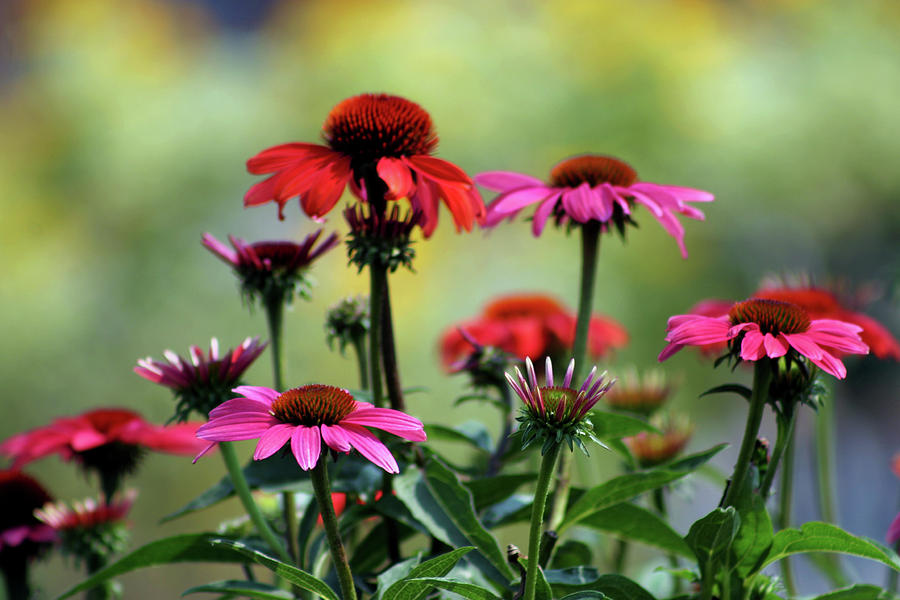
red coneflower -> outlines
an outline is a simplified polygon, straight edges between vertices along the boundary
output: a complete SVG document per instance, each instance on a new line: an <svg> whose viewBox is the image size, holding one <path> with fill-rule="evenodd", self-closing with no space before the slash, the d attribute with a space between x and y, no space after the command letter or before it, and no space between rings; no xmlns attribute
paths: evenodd
<svg viewBox="0 0 900 600"><path fill-rule="evenodd" d="M279 205L279 218L283 218L283 207L292 197L299 197L302 210L313 219L319 219L331 211L347 186L362 200L367 200L367 182L378 181L385 201L409 198L413 208L423 212L423 233L429 238L437 225L438 201L443 200L452 214L457 229L471 230L472 226L483 221L485 214L484 205L470 178L456 165L433 156L438 140L430 115L417 104L401 97L384 94L362 94L344 100L332 109L323 125L323 136L327 145L292 143L275 146L262 151L247 161L247 170L254 175L271 174L268 178L252 186L243 199L246 207L274 201Z"/></svg>

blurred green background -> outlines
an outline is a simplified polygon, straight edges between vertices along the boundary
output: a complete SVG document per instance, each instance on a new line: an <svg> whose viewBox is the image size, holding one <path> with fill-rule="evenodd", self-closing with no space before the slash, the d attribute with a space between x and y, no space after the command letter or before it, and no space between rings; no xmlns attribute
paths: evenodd
<svg viewBox="0 0 900 600"><path fill-rule="evenodd" d="M544 177L556 161L586 150L619 156L634 165L643 180L705 188L717 195L704 223L687 222L688 261L680 259L675 242L644 211L625 245L611 235L602 242L596 309L623 322L634 338L610 366L651 366L663 344L666 318L707 297L742 299L768 274L803 273L866 291L867 311L900 332L897 295L900 176L900 4L894 1L716 0L539 2L522 0L254 2L68 1L7 0L0 5L0 247L2 334L0 438L96 406L125 405L160 423L173 412L169 394L132 374L136 358L219 338L224 347L265 332L264 319L242 307L231 272L199 245L203 232L256 239L299 237L315 228L292 201L280 223L273 205L243 210L241 196L255 180L244 171L245 158L276 142L320 140L321 123L336 101L367 90L408 96L431 112L441 139L439 154L471 172L507 168ZM495 427L496 413L470 405L448 411L464 382L441 372L435 340L449 324L475 315L490 297L513 291L548 291L572 306L576 305L578 240L552 228L537 240L523 223L457 236L446 213L434 238L417 245L416 273L400 272L391 279L403 384L428 386L430 392L409 397L410 412L427 421L480 419ZM848 382L838 384L841 525L854 532L881 540L899 499L888 459L897 449L897 364L851 358ZM354 363L325 348L322 322L327 305L368 287L338 248L316 264L314 300L296 303L286 319L288 380L353 386L357 382ZM160 527L156 522L220 477L222 462L151 455L133 482L142 491L132 515L134 545L168 534L209 528L240 511L236 503ZM746 407L738 399L722 396L697 400L698 392L735 378L685 351L664 366L682 384L674 404L699 422L692 450L739 439ZM125 576L126 598L174 598L191 585L239 575L233 567L179 566ZM27 468L62 499L92 495L95 489L72 467L51 457ZM812 411L803 411L800 427L799 517L816 519L808 465ZM77 570L55 558L36 567L36 578L50 598L80 579ZM675 507L680 529L715 504L714 493L703 502ZM582 473L612 473L619 467L613 454L595 452ZM271 383L267 354L249 374L254 384ZM862 579L882 583L882 570L856 562ZM719 459L729 469L737 451L733 446ZM345 229L336 212L326 229ZM525 545L524 533L499 541Z"/></svg>

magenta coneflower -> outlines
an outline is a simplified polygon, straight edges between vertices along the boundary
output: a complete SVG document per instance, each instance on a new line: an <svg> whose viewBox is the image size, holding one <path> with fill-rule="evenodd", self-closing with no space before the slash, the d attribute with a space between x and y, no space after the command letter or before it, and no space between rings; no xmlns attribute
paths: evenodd
<svg viewBox="0 0 900 600"><path fill-rule="evenodd" d="M712 193L696 189L638 181L637 173L630 165L618 159L600 155L586 154L563 160L551 170L549 184L530 176L513 172L499 171L481 173L474 178L477 184L501 194L488 206L487 226L494 226L505 218L513 216L528 205L538 204L533 220L533 234L539 237L551 215L559 226L572 221L583 224L592 221L599 222L604 232L612 223L622 232L626 223L633 223L631 216L635 204L643 205L671 236L675 237L683 256L688 256L684 244L684 228L674 215L678 214L703 221L704 213L687 203L714 201Z"/></svg>
<svg viewBox="0 0 900 600"><path fill-rule="evenodd" d="M423 425L419 420L394 409L376 408L368 403L356 401L347 390L331 386L315 384L291 389L282 393L266 387L242 386L232 390L243 397L227 401L210 412L210 421L198 429L196 437L213 442L259 439L253 458L259 460L269 457L290 441L290 448L302 470L311 470L319 460L323 442L337 452L348 453L353 448L376 465L393 474L400 471L388 448L365 427L375 427L411 441L426 441Z"/></svg>
<svg viewBox="0 0 900 600"><path fill-rule="evenodd" d="M230 391L237 385L244 373L265 349L267 343L260 343L258 337L247 338L236 348L220 353L218 339L212 338L208 352L195 345L190 346L188 359L182 358L169 349L164 352L167 363L149 357L138 360L134 372L147 380L171 388L179 400L176 410L176 421L186 421L192 409L205 417L213 408L232 396Z"/></svg>
<svg viewBox="0 0 900 600"><path fill-rule="evenodd" d="M545 361L545 385L540 386L530 357L526 361L527 380L515 367L516 378L506 372L506 379L511 387L524 403L523 414L517 418L522 424L520 429L523 450L534 441L543 441L542 455L554 445L565 442L572 448L577 445L586 452L581 438L586 436L603 445L593 434L591 425L587 418L588 413L613 385L615 380L605 381L605 372L595 379L597 369L594 367L579 389L570 387L574 369L574 359L570 361L562 385L555 385L552 362L548 356Z"/></svg>
<svg viewBox="0 0 900 600"><path fill-rule="evenodd" d="M413 207L423 212L423 233L429 237L437 225L438 202L442 199L451 212L457 229L471 230L474 223L484 221L485 207L469 176L454 164L432 156L438 141L430 116L420 105L400 97L384 94L363 94L346 99L333 108L322 127L327 146L305 143L288 143L268 148L247 161L249 173L273 175L251 187L243 199L246 207L274 201L279 205L279 218L283 218L283 207L291 198L299 196L301 207L308 216L318 220L331 211L348 185L361 199L366 200L365 179L376 178L381 184L385 200L409 199Z"/></svg>
<svg viewBox="0 0 900 600"><path fill-rule="evenodd" d="M137 491L129 488L122 497L117 497L108 502L91 498L70 503L62 502L53 503L49 501L41 508L34 511L35 517L55 530L61 533L77 530L85 530L122 522L130 509L137 495Z"/></svg>
<svg viewBox="0 0 900 600"><path fill-rule="evenodd" d="M689 420L683 417L676 418L666 417L651 420L651 424L658 428L661 432L644 431L622 439L627 446L642 468L657 466L673 459L682 451L689 441L693 432L693 428Z"/></svg>
<svg viewBox="0 0 900 600"><path fill-rule="evenodd" d="M40 483L20 470L0 470L0 543L0 573L5 581L9 598L18 598L31 597L28 592L28 568L31 561L43 554L57 538L55 531L34 517L33 511L52 499Z"/></svg>
<svg viewBox="0 0 900 600"><path fill-rule="evenodd" d="M811 319L803 308L787 302L763 299L750 299L733 305L726 316L712 317L691 314L673 316L668 321L666 341L670 344L659 354L658 361L665 360L686 345L699 346L727 342L733 354L747 361L755 361L765 357L778 358L791 353L805 357L826 372L838 378L846 377L846 367L833 353L868 354L869 348L860 338L861 327L832 319Z"/></svg>

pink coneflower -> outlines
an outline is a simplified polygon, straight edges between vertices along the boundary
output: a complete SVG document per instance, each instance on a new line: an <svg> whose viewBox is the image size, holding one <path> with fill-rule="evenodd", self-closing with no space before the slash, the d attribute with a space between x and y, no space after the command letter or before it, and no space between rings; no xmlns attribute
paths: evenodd
<svg viewBox="0 0 900 600"><path fill-rule="evenodd" d="M4 507L0 514L0 565L8 564L17 554L24 560L38 555L47 545L55 540L56 536L52 528L38 521L33 515L34 510L51 501L49 493L35 479L16 469L0 470L0 503Z"/></svg>
<svg viewBox="0 0 900 600"><path fill-rule="evenodd" d="M356 401L347 390L331 386L315 384L291 389L282 393L266 387L242 386L233 390L242 397L227 401L210 412L210 421L198 429L196 437L213 442L259 439L253 458L259 460L269 457L290 441L291 450L302 470L311 470L319 460L323 442L334 451L348 453L353 448L376 465L391 473L399 472L398 465L388 449L367 427L375 427L411 441L426 441L422 422L394 409L376 408L372 404Z"/></svg>
<svg viewBox="0 0 900 600"><path fill-rule="evenodd" d="M679 455L689 441L694 430L687 418L669 418L651 420L651 424L659 429L660 433L645 431L622 439L627 446L642 468L652 467L669 461Z"/></svg>
<svg viewBox="0 0 900 600"><path fill-rule="evenodd" d="M605 232L612 224L622 233L627 223L632 223L632 212L635 204L643 205L671 236L677 241L683 257L687 257L684 241L684 228L674 215L679 214L698 220L704 220L704 213L687 203L714 201L712 193L696 189L638 181L636 170L626 163L613 157L587 154L565 159L551 170L549 184L530 176L513 172L499 171L481 173L474 178L477 184L501 194L488 206L487 226L493 226L531 204L538 204L533 220L533 234L539 237L551 215L559 226L573 221L578 223L599 222Z"/></svg>
<svg viewBox="0 0 900 600"><path fill-rule="evenodd" d="M151 382L170 387L180 400L176 409L176 420L185 421L192 409L205 416L216 406L231 396L230 390L239 384L240 378L266 347L266 343L260 343L258 337L248 338L235 348L220 354L218 339L212 338L208 352L197 346L189 346L189 359L182 358L169 349L164 352L167 363L149 357L138 360L134 372Z"/></svg>
<svg viewBox="0 0 900 600"><path fill-rule="evenodd" d="M241 282L243 292L252 300L256 294L266 297L269 292L276 291L290 293L301 280L305 269L320 256L338 245L339 239L337 234L333 233L316 246L324 230L320 229L310 234L299 244L289 241L264 241L249 243L242 239L228 235L233 250L208 233L203 235L202 244L217 256L232 267Z"/></svg>
<svg viewBox="0 0 900 600"><path fill-rule="evenodd" d="M733 305L726 316L712 317L691 314L673 316L668 321L666 341L670 344L659 354L658 361L665 360L686 345L700 346L727 342L734 354L747 361L755 361L765 357L777 358L790 354L803 356L822 369L838 378L846 377L846 368L834 353L867 354L870 348L859 337L862 327L832 319L812 320L804 309L792 303L763 299L750 299Z"/></svg>
<svg viewBox="0 0 900 600"><path fill-rule="evenodd" d="M619 377L616 386L610 390L604 398L606 405L611 408L649 416L659 410L667 401L673 390L672 384L668 382L663 372L658 370L649 370L640 375L635 370L625 372Z"/></svg>
<svg viewBox="0 0 900 600"><path fill-rule="evenodd" d="M517 418L522 424L520 429L523 449L535 441L543 441L542 455L546 452L552 444L567 442L571 449L576 444L585 451L581 438L586 436L600 443L593 435L591 424L586 418L588 413L612 386L616 380L605 381L605 372L595 379L597 369L594 367L579 389L570 387L574 369L574 359L570 361L561 386L555 384L552 362L548 356L545 361L545 385L540 387L531 359L526 357L527 380L515 367L516 378L506 372L506 380L525 405L522 416Z"/></svg>
<svg viewBox="0 0 900 600"><path fill-rule="evenodd" d="M132 505L137 495L137 490L130 489L125 492L124 496L115 498L109 502L92 498L70 503L62 502L53 503L49 501L41 508L34 511L35 517L58 532L63 533L72 531L92 529L118 523L124 520Z"/></svg>
<svg viewBox="0 0 900 600"><path fill-rule="evenodd" d="M366 200L365 179L376 178L382 184L384 200L409 199L413 207L423 212L423 232L428 238L437 226L438 203L442 199L451 212L457 229L471 230L474 223L481 223L485 214L484 205L470 178L456 165L432 156L438 141L430 116L417 104L400 97L384 94L363 94L346 99L333 108L322 127L326 145L292 143L275 146L262 151L246 162L249 173L273 175L251 187L244 198L244 206L252 206L274 201L279 205L279 218L283 218L283 207L291 198L299 196L301 207L308 216L318 220L331 211L348 185L361 199Z"/></svg>

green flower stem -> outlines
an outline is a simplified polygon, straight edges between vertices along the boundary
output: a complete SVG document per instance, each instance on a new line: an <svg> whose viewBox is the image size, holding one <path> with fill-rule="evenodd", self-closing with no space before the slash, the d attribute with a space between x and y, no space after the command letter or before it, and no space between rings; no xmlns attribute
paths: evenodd
<svg viewBox="0 0 900 600"><path fill-rule="evenodd" d="M599 252L599 238L601 231L599 222L589 221L581 226L582 240L582 267L581 271L579 299L573 355L575 362L572 380L574 385L578 385L582 374L586 368L589 326L593 307L593 294L595 285L597 261ZM551 511L548 529L556 530L563 520L568 503L573 457L573 453L563 453L560 458L557 477L557 483L550 501Z"/></svg>
<svg viewBox="0 0 900 600"><path fill-rule="evenodd" d="M772 366L769 358L763 358L754 362L754 372L753 385L748 416L743 439L733 475L722 503L723 507L734 506L743 488L750 466L750 462L755 446L767 399L772 376Z"/></svg>
<svg viewBox="0 0 900 600"><path fill-rule="evenodd" d="M280 541L269 526L253 498L249 487L245 479L232 442L219 442L219 448L237 495L241 501L250 519L263 539L283 562L292 562L291 558Z"/></svg>
<svg viewBox="0 0 900 600"><path fill-rule="evenodd" d="M369 337L369 364L371 379L371 387L373 402L376 407L384 407L384 400L382 381L382 344L383 302L386 279L386 268L379 265L370 265L370 299L371 321Z"/></svg>
<svg viewBox="0 0 900 600"><path fill-rule="evenodd" d="M760 486L760 494L764 500L769 497L771 486L776 472L784 454L789 446L793 445L794 432L798 411L797 402L793 401L789 403L791 414L788 416L779 415L777 419L777 435L776 442L767 470L766 474ZM786 482L782 481L782 485Z"/></svg>
<svg viewBox="0 0 900 600"><path fill-rule="evenodd" d="M489 459L485 476L490 477L496 475L500 470L502 466L503 458L509 447L509 437L513 430L515 412L512 403L512 397L509 386L504 383L496 386L502 398L505 407L503 427L495 449Z"/></svg>
<svg viewBox="0 0 900 600"><path fill-rule="evenodd" d="M658 514L664 521L668 521L668 512L665 497L665 488L658 488L653 491L653 500L654 506ZM672 596L678 596L681 592L681 578L673 575L672 577L673 585ZM670 567L676 571L679 567L678 559L675 554L669 553L667 557Z"/></svg>
<svg viewBox="0 0 900 600"><path fill-rule="evenodd" d="M282 327L284 306L283 297L279 294L270 294L265 300L265 309L270 337L271 353L273 360L273 381L275 389L281 392L285 391L283 379ZM281 493L283 517L285 522L285 539L289 553L294 561L298 561L300 557L298 538L298 523L294 492L285 491ZM303 567L299 563L298 567Z"/></svg>
<svg viewBox="0 0 900 600"><path fill-rule="evenodd" d="M114 583L110 580L106 580L85 592L85 600L108 600L114 597ZM87 575L90 576L103 569L107 564L106 557L102 554L93 552L87 557L86 564Z"/></svg>
<svg viewBox="0 0 900 600"><path fill-rule="evenodd" d="M365 345L365 336L359 336L353 340L352 344L357 358L360 381L360 389L365 390L369 389L369 379L367 353Z"/></svg>
<svg viewBox="0 0 900 600"><path fill-rule="evenodd" d="M29 574L28 563L23 559L20 564L5 565L2 571L6 592L6 596L7 600L29 600L33 597L29 583Z"/></svg>
<svg viewBox="0 0 900 600"><path fill-rule="evenodd" d="M337 519L332 501L330 483L328 477L326 456L322 455L310 473L314 491L319 507L331 553L332 562L339 581L343 600L356 600L356 592L351 571L339 532Z"/></svg>
<svg viewBox="0 0 900 600"><path fill-rule="evenodd" d="M784 451L779 494L779 509L777 523L779 531L790 527L793 495L792 485L793 481L794 459L794 445L789 439ZM788 598L796 596L796 589L790 559L786 557L781 561L782 579Z"/></svg>
<svg viewBox="0 0 900 600"><path fill-rule="evenodd" d="M838 525L838 512L837 499L834 494L835 490L834 477L835 453L834 442L835 437L834 400L824 402L817 414L815 433L815 445L817 461L816 467L817 473L818 499L820 514L823 521ZM832 554L823 555L827 569L823 569L832 583L838 586L846 585L849 581L839 556Z"/></svg>
<svg viewBox="0 0 900 600"><path fill-rule="evenodd" d="M558 455L562 448L562 444L554 444L543 457L542 460L533 503L529 535L528 561L524 600L534 600L536 591L537 579L537 573L539 568L540 546L543 530L543 518L546 506L549 486L554 473Z"/></svg>
<svg viewBox="0 0 900 600"><path fill-rule="evenodd" d="M396 352L392 316L389 281L386 273L384 283L384 291L382 315L382 344L386 386L391 408L400 411L405 411L405 403L403 395Z"/></svg>

